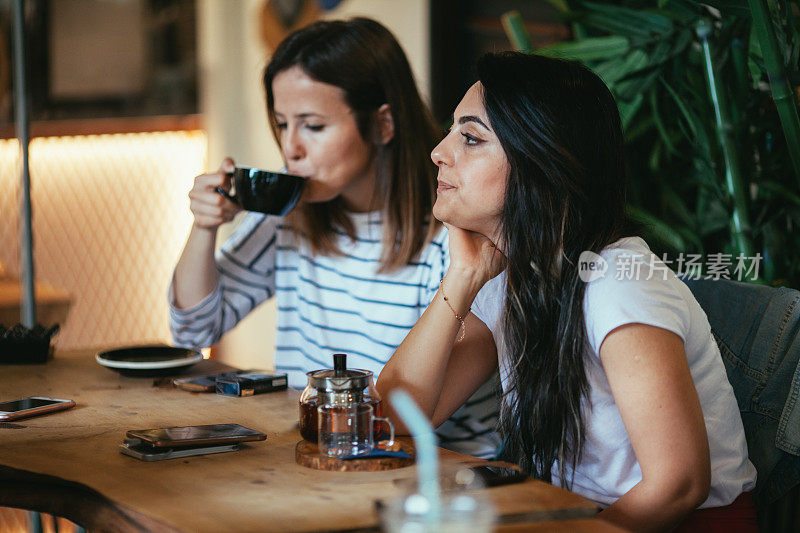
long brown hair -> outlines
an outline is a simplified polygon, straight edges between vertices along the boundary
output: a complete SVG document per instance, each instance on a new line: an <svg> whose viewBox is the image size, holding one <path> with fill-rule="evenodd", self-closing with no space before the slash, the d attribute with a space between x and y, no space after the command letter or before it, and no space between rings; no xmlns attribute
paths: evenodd
<svg viewBox="0 0 800 533"><path fill-rule="evenodd" d="M264 72L264 83L270 124L276 140L280 143L274 109L273 81L277 74L297 65L312 79L341 88L345 94L346 102L354 112L362 139L370 140L376 111L384 104L389 105L394 123L394 138L385 146L375 146L378 174L375 198L381 201L384 222L383 247L380 271L390 271L408 264L433 237L440 226L431 215L435 194L435 168L428 154L441 136L431 114L419 95L407 58L392 33L373 19L355 18L345 21L320 21L292 33L278 46ZM340 198L331 201L304 205L289 215L310 242L313 252L321 254L341 253L336 243L336 227L340 228L355 240L355 228Z"/></svg>

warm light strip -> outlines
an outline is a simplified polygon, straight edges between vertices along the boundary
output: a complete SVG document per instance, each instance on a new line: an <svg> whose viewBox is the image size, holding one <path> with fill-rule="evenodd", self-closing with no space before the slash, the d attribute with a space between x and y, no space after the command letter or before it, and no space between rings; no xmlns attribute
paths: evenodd
<svg viewBox="0 0 800 533"><path fill-rule="evenodd" d="M204 131L165 132L36 138L30 143L30 164L32 191L36 279L69 291L74 300L68 317L57 339L59 348L95 347L168 340L166 290L172 270L192 221L187 195L195 176L206 168L207 137ZM17 139L0 141L0 262L11 275L18 273L18 196L20 157Z"/></svg>

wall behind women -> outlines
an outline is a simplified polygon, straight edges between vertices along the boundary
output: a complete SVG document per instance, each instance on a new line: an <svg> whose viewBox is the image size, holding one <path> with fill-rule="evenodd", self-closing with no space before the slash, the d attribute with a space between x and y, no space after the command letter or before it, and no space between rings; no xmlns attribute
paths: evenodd
<svg viewBox="0 0 800 533"><path fill-rule="evenodd" d="M183 240L191 224L191 217L185 199L193 178L206 164L206 134L201 131L171 132L34 138L30 145L30 163L34 240L35 274L37 282L45 282L70 293L72 302L69 313L56 340L59 349L119 346L169 340L166 288ZM18 274L20 150L16 138L0 141L0 258L9 276Z"/></svg>
<svg viewBox="0 0 800 533"><path fill-rule="evenodd" d="M208 138L208 161L211 169L215 169L224 156L231 156L239 164L275 169L282 167L280 153L268 129L261 75L270 53L259 40L259 17L263 0L243 0L234 4L240 9L231 9L231 3L214 0L201 0L198 5L201 81L201 101ZM394 33L407 54L423 95L429 95L429 0L345 0L335 9L324 13L324 18L347 18L355 16L365 16L378 20ZM214 353L216 358L237 366L256 368L272 367L277 306L270 301L253 312L220 342ZM220 230L218 245L230 234L235 224L230 224Z"/></svg>

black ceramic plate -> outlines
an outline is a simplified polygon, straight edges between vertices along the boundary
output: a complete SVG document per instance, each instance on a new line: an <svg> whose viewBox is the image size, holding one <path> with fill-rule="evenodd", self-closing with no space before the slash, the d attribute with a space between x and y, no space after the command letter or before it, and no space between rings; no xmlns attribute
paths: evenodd
<svg viewBox="0 0 800 533"><path fill-rule="evenodd" d="M144 377L148 376L171 375L176 374L203 359L202 355L199 351L191 349L156 345L152 346L138 346L121 348L98 353L96 357L97 362L106 367L120 372L125 375L138 376Z"/></svg>

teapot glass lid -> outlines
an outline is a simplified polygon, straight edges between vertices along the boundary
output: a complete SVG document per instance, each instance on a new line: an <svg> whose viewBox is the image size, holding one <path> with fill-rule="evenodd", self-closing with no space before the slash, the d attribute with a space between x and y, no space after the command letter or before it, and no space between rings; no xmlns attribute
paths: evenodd
<svg viewBox="0 0 800 533"><path fill-rule="evenodd" d="M312 371L307 373L310 385L319 390L338 391L343 391L355 389L362 389L368 386L373 373L367 370L346 368L346 354L334 354L334 369L323 369Z"/></svg>

